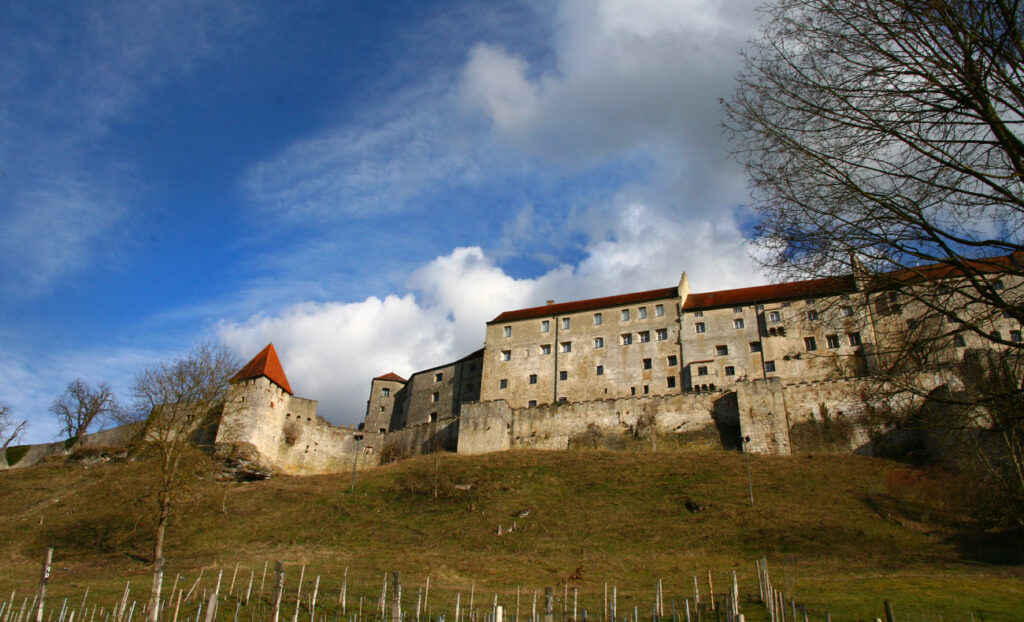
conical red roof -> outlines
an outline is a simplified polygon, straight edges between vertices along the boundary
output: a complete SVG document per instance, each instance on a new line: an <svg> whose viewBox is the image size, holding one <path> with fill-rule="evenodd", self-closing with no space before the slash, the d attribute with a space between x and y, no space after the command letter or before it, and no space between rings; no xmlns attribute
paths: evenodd
<svg viewBox="0 0 1024 622"><path fill-rule="evenodd" d="M397 382L405 383L408 381L397 374L390 372L383 375L373 378L373 380L398 381Z"/></svg>
<svg viewBox="0 0 1024 622"><path fill-rule="evenodd" d="M270 343L228 381L232 383L244 380L265 377L285 390L288 394L294 395L290 386L273 344Z"/></svg>

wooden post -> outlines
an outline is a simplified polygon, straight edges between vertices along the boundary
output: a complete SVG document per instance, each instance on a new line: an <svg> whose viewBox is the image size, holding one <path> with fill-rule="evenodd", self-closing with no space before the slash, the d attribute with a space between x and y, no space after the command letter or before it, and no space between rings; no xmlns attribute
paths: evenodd
<svg viewBox="0 0 1024 622"><path fill-rule="evenodd" d="M392 571L393 602L392 605L392 622L401 622L401 587L399 571Z"/></svg>
<svg viewBox="0 0 1024 622"><path fill-rule="evenodd" d="M247 607L250 601L252 589L254 581L254 569L252 569L244 601Z"/></svg>
<svg viewBox="0 0 1024 622"><path fill-rule="evenodd" d="M517 586L516 608L515 617L515 622L520 622L519 618L520 612L520 590L521 592L520 586Z"/></svg>
<svg viewBox="0 0 1024 622"><path fill-rule="evenodd" d="M210 592L208 603L207 601L207 608L205 622L213 622L214 617L215 613L215 607L217 600L217 591Z"/></svg>
<svg viewBox="0 0 1024 622"><path fill-rule="evenodd" d="M418 592L416 605L415 616L415 622L419 622L420 620L422 602L423 592L423 588L418 588Z"/></svg>
<svg viewBox="0 0 1024 622"><path fill-rule="evenodd" d="M531 618L531 622L537 622L537 590L534 590L533 595L532 611Z"/></svg>
<svg viewBox="0 0 1024 622"><path fill-rule="evenodd" d="M381 595L378 604L378 615L383 619L386 615L386 610L385 612L386 604L387 578L387 574L385 571Z"/></svg>
<svg viewBox="0 0 1024 622"><path fill-rule="evenodd" d="M178 594L177 598L174 612L172 622L177 622L179 612L183 594L183 590L178 590Z"/></svg>
<svg viewBox="0 0 1024 622"><path fill-rule="evenodd" d="M342 609L343 616L346 612L347 590L347 574L349 568L345 567L343 578L343 582L339 598Z"/></svg>
<svg viewBox="0 0 1024 622"><path fill-rule="evenodd" d="M550 587L545 587L545 601L544 622L553 622L553 589Z"/></svg>
<svg viewBox="0 0 1024 622"><path fill-rule="evenodd" d="M278 561L275 564L275 577L272 598L272 609L270 617L270 622L279 622L280 608L284 586L284 570L282 562Z"/></svg>
<svg viewBox="0 0 1024 622"><path fill-rule="evenodd" d="M261 600L263 597L265 584L266 572L267 574L268 561L265 560L265 563L262 575L260 588L259 597Z"/></svg>
<svg viewBox="0 0 1024 622"><path fill-rule="evenodd" d="M602 622L607 622L608 614L608 585L606 581L604 584L604 599L602 617Z"/></svg>
<svg viewBox="0 0 1024 622"><path fill-rule="evenodd" d="M714 611L716 607L716 603L714 595L712 580L712 574L710 568L708 571L709 593L709 598L712 611Z"/></svg>
<svg viewBox="0 0 1024 622"><path fill-rule="evenodd" d="M576 622L577 618L578 594L578 588L574 586L573 595L573 605L572 622Z"/></svg>
<svg viewBox="0 0 1024 622"><path fill-rule="evenodd" d="M53 548L47 548L41 574L40 582L37 595L37 606L35 614L35 622L42 622L43 618L44 604L47 585L50 575L53 551Z"/></svg>
<svg viewBox="0 0 1024 622"><path fill-rule="evenodd" d="M238 570L240 562L236 561L236 565L234 569L231 581L228 592L229 597L234 594L234 588Z"/></svg>
<svg viewBox="0 0 1024 622"><path fill-rule="evenodd" d="M428 575L425 582L424 595L424 601L423 603L424 611L429 611L429 596L430 580L430 576ZM429 612L427 615L429 619Z"/></svg>
<svg viewBox="0 0 1024 622"><path fill-rule="evenodd" d="M611 618L611 622L615 622L617 615L617 586L613 585L612 592L612 597L610 613Z"/></svg>
<svg viewBox="0 0 1024 622"><path fill-rule="evenodd" d="M460 606L461 592L458 592L455 606L454 617L454 622L459 622L460 610Z"/></svg>
<svg viewBox="0 0 1024 622"><path fill-rule="evenodd" d="M472 616L474 609L473 610L475 595L475 580L471 582L471 592L470 597L469 610L470 616Z"/></svg>
<svg viewBox="0 0 1024 622"><path fill-rule="evenodd" d="M315 622L315 606L318 593L319 584L321 576L317 575L315 582L314 590L312 596L310 606L310 622Z"/></svg>
<svg viewBox="0 0 1024 622"><path fill-rule="evenodd" d="M301 593L304 576L305 564L301 567L300 576L297 591L297 600L292 622L298 622L298 618L299 612L301 605Z"/></svg>

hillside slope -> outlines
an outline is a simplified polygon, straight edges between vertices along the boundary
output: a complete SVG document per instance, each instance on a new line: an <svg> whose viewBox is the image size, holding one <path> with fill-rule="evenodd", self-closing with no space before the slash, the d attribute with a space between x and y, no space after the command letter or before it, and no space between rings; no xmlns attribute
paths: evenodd
<svg viewBox="0 0 1024 622"><path fill-rule="evenodd" d="M879 602L888 597L903 611L932 616L937 612L985 611L985 619L1024 619L1024 592L1018 547L1007 549L969 540L944 525L933 505L923 510L893 488L906 472L901 464L853 456L751 457L755 504L750 507L743 454L728 452L536 452L520 451L473 457L450 455L420 457L357 475L355 493L350 493L351 476L279 477L259 483L204 481L169 533L168 581L179 572L190 584L204 567L204 587L219 566L230 576L237 562L246 581L253 569L258 583L265 562L285 561L290 585L298 582L298 565L307 564L306 576L323 575L322 589L337 596L344 568L348 568L351 598L376 602L384 572L401 569L411 593L430 575L432 607L450 607L458 591L514 598L518 585L528 594L576 575L582 605L599 612L605 582L619 587L620 612L635 605L649 613L651 585L664 578L666 598L679 601L692 594L692 576L713 571L720 593L732 571L737 570L743 594L757 593L754 560L766 554L775 582L814 611L861 617L880 615ZM127 578L146 586L148 544L144 508L137 501L145 462L97 465L53 464L0 474L0 595L15 589L24 595L36 584L41 553L49 545L56 550L52 594L75 595L88 585L96 597L113 602Z"/></svg>

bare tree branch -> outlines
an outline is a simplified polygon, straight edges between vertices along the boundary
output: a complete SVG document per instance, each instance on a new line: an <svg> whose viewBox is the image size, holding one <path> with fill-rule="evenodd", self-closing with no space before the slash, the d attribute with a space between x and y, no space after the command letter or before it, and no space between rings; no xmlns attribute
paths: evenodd
<svg viewBox="0 0 1024 622"><path fill-rule="evenodd" d="M85 381L79 378L69 383L63 394L50 405L50 412L60 421L62 434L69 439L74 439L86 433L93 423L116 414L120 408L112 390L105 382L93 388Z"/></svg>

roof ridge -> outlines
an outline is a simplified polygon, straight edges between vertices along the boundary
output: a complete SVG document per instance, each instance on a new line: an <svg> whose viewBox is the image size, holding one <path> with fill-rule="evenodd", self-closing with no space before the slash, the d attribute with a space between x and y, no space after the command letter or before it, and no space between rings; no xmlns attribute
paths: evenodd
<svg viewBox="0 0 1024 622"><path fill-rule="evenodd" d="M230 378L229 382L234 383L239 381L264 377L279 386L290 395L294 395L272 342L264 348L234 375Z"/></svg>

